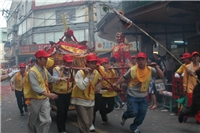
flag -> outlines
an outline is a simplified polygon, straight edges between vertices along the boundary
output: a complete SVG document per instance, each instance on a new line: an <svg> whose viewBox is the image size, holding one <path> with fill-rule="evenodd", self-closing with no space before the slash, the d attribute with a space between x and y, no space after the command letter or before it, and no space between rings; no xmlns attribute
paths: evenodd
<svg viewBox="0 0 200 133"><path fill-rule="evenodd" d="M62 20L64 27L64 33L67 29L67 24L65 16L65 14L62 14Z"/></svg>

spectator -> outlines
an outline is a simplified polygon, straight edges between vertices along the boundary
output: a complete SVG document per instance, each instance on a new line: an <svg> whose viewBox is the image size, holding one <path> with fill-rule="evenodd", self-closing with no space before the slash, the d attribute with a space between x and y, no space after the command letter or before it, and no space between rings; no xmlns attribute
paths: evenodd
<svg viewBox="0 0 200 133"><path fill-rule="evenodd" d="M156 77L152 77L152 78L149 85L149 93L151 96L151 100L152 100L151 104L148 108L152 110L153 109L157 108L157 104L156 95L155 95L157 91L156 90L155 85ZM149 57L147 62L149 63L147 64L151 64L152 62L156 62L155 61L154 57Z"/></svg>

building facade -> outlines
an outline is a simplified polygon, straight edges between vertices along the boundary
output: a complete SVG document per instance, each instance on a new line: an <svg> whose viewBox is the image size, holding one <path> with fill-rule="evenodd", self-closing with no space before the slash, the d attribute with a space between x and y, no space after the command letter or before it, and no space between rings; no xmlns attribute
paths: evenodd
<svg viewBox="0 0 200 133"><path fill-rule="evenodd" d="M49 41L58 42L60 38L64 35L64 28L62 20L62 15L64 14L68 27L74 31L74 34L78 41L89 40L89 20L88 1L73 1L69 2L65 0L54 1L49 1L43 2L40 0L27 1L21 0L22 1L17 0L13 0L10 10L10 15L7 22L8 24L8 41L10 42L10 46L13 52L9 59L13 64L17 64L23 61L27 62L29 59L34 58L34 54L37 50L42 49L46 46L49 45ZM93 19L94 27L96 27L96 24L105 14L99 4L98 6L93 6ZM113 43L102 39L98 37L97 33L94 33L95 41L95 47L100 43L110 44ZM109 47L105 47L99 50L97 48L97 52L101 52L102 49L105 50ZM91 4L96 5L96 3L94 2Z"/></svg>
<svg viewBox="0 0 200 133"><path fill-rule="evenodd" d="M7 28L6 27L4 28L0 28L0 64L5 63L7 62L4 56L5 55L4 44L6 43L7 39Z"/></svg>

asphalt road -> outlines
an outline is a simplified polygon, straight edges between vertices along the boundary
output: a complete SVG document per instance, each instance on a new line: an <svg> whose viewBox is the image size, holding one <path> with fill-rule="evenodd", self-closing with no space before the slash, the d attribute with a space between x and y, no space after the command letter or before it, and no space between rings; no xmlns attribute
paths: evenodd
<svg viewBox="0 0 200 133"><path fill-rule="evenodd" d="M192 117L188 119L187 123L180 124L177 120L177 116L167 111L162 111L158 108L154 110L148 110L146 117L143 123L139 128L139 130L143 133L200 133L200 125L195 123L195 119ZM2 95L1 102L1 133L26 133L27 131L27 125L26 125L28 117L27 116L21 117L19 111L14 93L10 88L9 86L9 82L2 82L1 85L1 91ZM97 111L96 126L96 132L99 133L130 133L129 126L132 123L133 119L129 119L127 120L125 125L121 127L119 117L120 119L121 113L126 109L126 105L122 109L114 110L112 113L108 114L108 117L109 121L107 125L101 125L101 118L98 112ZM78 133L78 127L76 113L75 111L70 111L68 114L68 119L66 123L66 129L67 133ZM50 133L57 133L57 129L55 119L55 115L52 115L52 122L50 130Z"/></svg>

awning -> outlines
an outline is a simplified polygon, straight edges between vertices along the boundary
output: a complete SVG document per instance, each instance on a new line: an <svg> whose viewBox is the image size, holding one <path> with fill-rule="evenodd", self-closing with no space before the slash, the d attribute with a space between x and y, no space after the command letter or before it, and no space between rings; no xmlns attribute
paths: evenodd
<svg viewBox="0 0 200 133"><path fill-rule="evenodd" d="M196 22L198 21L199 17L199 12L195 12L191 9L186 10L186 6L188 8L185 4L194 5L198 2L183 2L179 1L180 5L178 6L178 2L174 3L173 1L156 1L151 3L132 10L126 13L125 12L125 16L131 20L140 27L144 30L151 35L155 35L176 34L181 34L184 32L183 31L182 27L186 27L188 28L184 30L185 33L192 33L192 34L196 33ZM116 32L123 32L126 36L129 41L135 41L135 37L138 35L145 35L139 30L133 26L131 28L127 29L123 26L118 17L118 16L113 13L109 12L97 25L97 29L98 35L99 37L107 40L114 41ZM169 25L180 27L178 28L177 28L172 31L166 31L165 26L171 26ZM185 6L185 8L182 7Z"/></svg>

